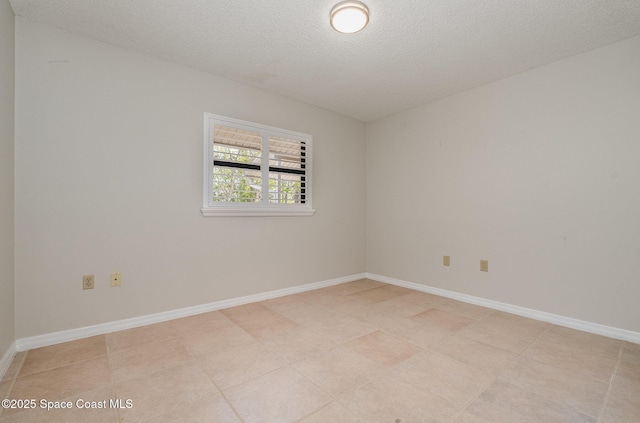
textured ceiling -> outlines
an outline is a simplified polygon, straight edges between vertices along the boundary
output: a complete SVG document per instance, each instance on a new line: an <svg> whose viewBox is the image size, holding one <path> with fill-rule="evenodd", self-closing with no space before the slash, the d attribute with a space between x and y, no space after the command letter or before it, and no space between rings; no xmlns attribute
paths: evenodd
<svg viewBox="0 0 640 423"><path fill-rule="evenodd" d="M10 0L16 15L58 27L74 33L185 65L325 108L365 121L369 121L426 102L499 79L591 49L640 34L640 0L366 0L371 15L369 25L359 33L348 35L335 32L328 23L329 12L336 0Z"/></svg>

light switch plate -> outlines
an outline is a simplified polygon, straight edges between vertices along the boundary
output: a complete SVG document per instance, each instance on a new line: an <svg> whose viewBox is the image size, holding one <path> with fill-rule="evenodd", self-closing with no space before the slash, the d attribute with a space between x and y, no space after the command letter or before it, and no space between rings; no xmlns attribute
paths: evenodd
<svg viewBox="0 0 640 423"><path fill-rule="evenodd" d="M110 286L113 287L117 287L121 286L121 273L117 272L113 273L111 273L110 278Z"/></svg>
<svg viewBox="0 0 640 423"><path fill-rule="evenodd" d="M487 272L488 272L489 269L488 264L488 260L481 260L480 263L480 271Z"/></svg>

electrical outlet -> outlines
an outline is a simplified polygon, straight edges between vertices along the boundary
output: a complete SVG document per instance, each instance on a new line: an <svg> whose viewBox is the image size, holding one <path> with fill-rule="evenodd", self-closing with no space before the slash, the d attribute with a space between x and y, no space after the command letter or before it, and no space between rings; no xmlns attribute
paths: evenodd
<svg viewBox="0 0 640 423"><path fill-rule="evenodd" d="M488 260L480 260L480 271L487 272L488 272L489 269L488 264Z"/></svg>
<svg viewBox="0 0 640 423"><path fill-rule="evenodd" d="M450 266L450 256L443 256L443 265L446 266Z"/></svg>
<svg viewBox="0 0 640 423"><path fill-rule="evenodd" d="M94 289L94 275L83 275L82 284L83 291L84 290L91 289Z"/></svg>
<svg viewBox="0 0 640 423"><path fill-rule="evenodd" d="M121 286L121 273L117 272L115 273L111 273L110 278L110 286L113 287L117 287Z"/></svg>

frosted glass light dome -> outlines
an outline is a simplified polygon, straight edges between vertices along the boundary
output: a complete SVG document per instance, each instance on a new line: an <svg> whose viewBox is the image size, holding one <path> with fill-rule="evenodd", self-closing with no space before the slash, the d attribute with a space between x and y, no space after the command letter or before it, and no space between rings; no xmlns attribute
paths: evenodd
<svg viewBox="0 0 640 423"><path fill-rule="evenodd" d="M331 25L336 31L349 34L357 32L363 29L367 25L369 18L369 11L367 7L364 3L357 1L344 1L335 5L331 11L330 16Z"/></svg>

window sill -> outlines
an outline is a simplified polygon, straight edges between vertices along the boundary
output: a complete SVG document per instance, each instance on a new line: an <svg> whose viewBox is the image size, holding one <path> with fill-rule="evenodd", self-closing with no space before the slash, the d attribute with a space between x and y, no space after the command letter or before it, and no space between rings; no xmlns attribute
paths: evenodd
<svg viewBox="0 0 640 423"><path fill-rule="evenodd" d="M310 216L315 213L315 209L294 209L272 208L243 208L221 207L218 208L206 207L201 208L201 212L204 217L262 217L285 216Z"/></svg>

